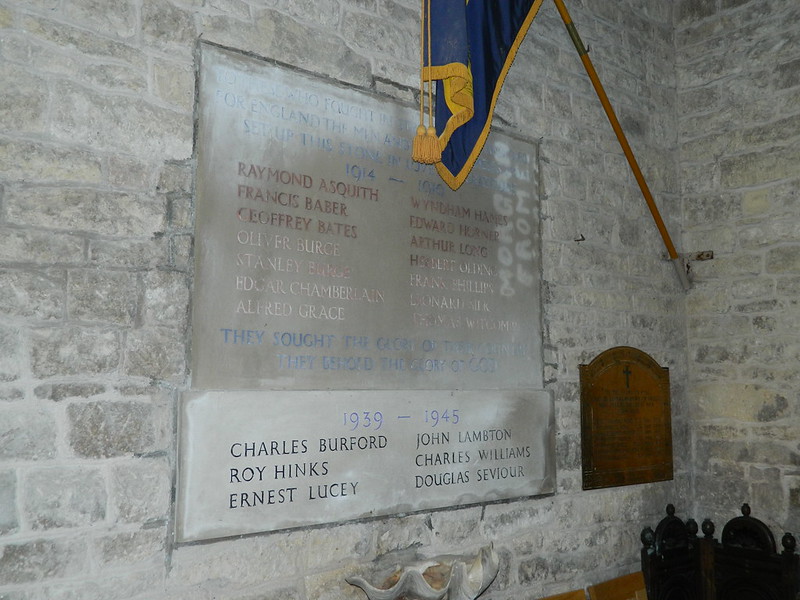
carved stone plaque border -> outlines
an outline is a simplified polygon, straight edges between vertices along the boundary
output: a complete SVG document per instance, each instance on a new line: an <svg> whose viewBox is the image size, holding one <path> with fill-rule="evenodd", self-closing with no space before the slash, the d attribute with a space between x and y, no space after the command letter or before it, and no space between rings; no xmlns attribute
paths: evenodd
<svg viewBox="0 0 800 600"><path fill-rule="evenodd" d="M581 393L581 434L583 489L593 489L669 480L673 478L673 466L669 369L661 366L645 352L632 347L620 346L604 351L588 364L579 366Z"/></svg>

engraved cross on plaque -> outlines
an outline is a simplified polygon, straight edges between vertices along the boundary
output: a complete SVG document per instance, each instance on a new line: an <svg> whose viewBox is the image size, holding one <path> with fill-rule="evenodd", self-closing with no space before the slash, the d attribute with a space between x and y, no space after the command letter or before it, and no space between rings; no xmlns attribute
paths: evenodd
<svg viewBox="0 0 800 600"><path fill-rule="evenodd" d="M626 388L630 390L630 376L632 372L627 364L622 372L625 376L626 382Z"/></svg>

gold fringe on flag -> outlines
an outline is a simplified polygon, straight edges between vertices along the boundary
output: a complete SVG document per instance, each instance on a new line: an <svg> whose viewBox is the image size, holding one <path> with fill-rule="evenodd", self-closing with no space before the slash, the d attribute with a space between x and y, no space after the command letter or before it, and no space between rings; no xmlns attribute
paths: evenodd
<svg viewBox="0 0 800 600"><path fill-rule="evenodd" d="M424 76L426 63L429 67L431 63L431 47L430 0L421 0L420 33L420 105L419 124L412 145L412 159L423 164L433 164L441 162L441 146L433 122L433 102L432 94L433 80ZM428 118L428 127L425 126L425 106L426 88L427 90Z"/></svg>

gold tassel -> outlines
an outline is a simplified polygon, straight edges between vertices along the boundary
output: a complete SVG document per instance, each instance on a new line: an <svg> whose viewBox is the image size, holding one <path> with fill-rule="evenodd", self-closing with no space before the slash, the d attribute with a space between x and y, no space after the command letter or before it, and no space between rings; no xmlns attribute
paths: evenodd
<svg viewBox="0 0 800 600"><path fill-rule="evenodd" d="M412 147L412 159L417 162L424 163L424 152L423 147L426 140L426 128L421 123L417 128L415 137L413 138Z"/></svg>
<svg viewBox="0 0 800 600"><path fill-rule="evenodd" d="M426 159L426 164L432 164L441 162L441 151L436 130L433 126L429 126L426 131L424 147L424 155Z"/></svg>
<svg viewBox="0 0 800 600"><path fill-rule="evenodd" d="M412 149L412 159L417 162L425 164L433 164L441 162L441 151L437 134L434 127L425 128L424 126L420 125L413 140Z"/></svg>
<svg viewBox="0 0 800 600"><path fill-rule="evenodd" d="M427 80L427 90L429 114L428 119L430 125L426 128L424 124L424 112L426 89L426 81L423 76L425 64L425 43L426 35L425 24L428 23L427 36L428 46L427 50L428 62L430 67L430 4L422 0L421 12L420 43L420 121L414 138L412 142L412 159L417 162L425 164L433 164L441 162L441 150L435 128L433 124L432 97L432 81Z"/></svg>

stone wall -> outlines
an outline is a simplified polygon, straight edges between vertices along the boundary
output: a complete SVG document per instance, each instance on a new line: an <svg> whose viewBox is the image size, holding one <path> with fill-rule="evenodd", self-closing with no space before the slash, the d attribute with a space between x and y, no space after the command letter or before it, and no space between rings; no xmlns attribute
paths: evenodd
<svg viewBox="0 0 800 600"><path fill-rule="evenodd" d="M696 518L711 517L721 524L745 502L778 533L798 530L800 523L798 392L800 383L797 371L800 275L800 94L800 33L797 28L800 6L791 0L722 2L686 2L677 19L677 60L679 79L680 172L684 207L684 241L687 251L713 250L714 259L693 264L695 287L687 302L689 375L695 462Z"/></svg>
<svg viewBox="0 0 800 600"><path fill-rule="evenodd" d="M525 137L540 138L543 157L543 249L545 380L557 408L558 489L555 496L181 546L173 544L176 401L188 382L188 320L192 282L194 65L197 39L201 38L409 101L418 78L418 5L414 0L124 0L100 3L90 0L0 0L0 358L0 597L11 600L70 599L356 599L364 596L342 581L347 574L368 571L372 561L412 549L427 555L467 551L493 541L502 561L500 576L485 597L495 600L535 598L638 569L639 530L659 518L668 499L684 507L691 488L684 295L616 141L553 5L545 2L515 64L499 104L497 123ZM574 1L571 10L677 242L681 216L677 165L676 86L671 3L658 0ZM617 344L637 346L671 369L676 463L675 482L581 492L578 365ZM789 357L796 349L786 339L796 259L781 212L790 209L790 187L785 183L734 195L719 189L730 209L728 247L714 242L718 233L690 232L719 253L712 267L726 268L733 285L701 271L702 287L692 298L692 315L720 311L724 323L773 330L769 351ZM713 354L731 353L730 369L744 369L748 332L731 348L714 338L705 342L695 321L693 357L713 381ZM771 149L755 172L784 170L791 156L784 137L762 144ZM750 218L765 204L775 217L765 225L776 244L764 247ZM727 186L744 187L734 166L750 153L737 151L720 164ZM794 84L788 53L784 70L764 75L761 83L789 90ZM735 225L747 232L748 267L734 266ZM770 275L772 294L767 298L744 281L758 267ZM783 468L753 465L747 474L765 483ZM789 454L789 431L776 420L770 430ZM776 400L763 413L773 420L791 411ZM767 365L747 363L749 382ZM791 124L787 92L785 109L771 114ZM737 300L723 311L718 297L729 293ZM701 184L686 161L683 176ZM700 103L684 94L687 114ZM774 300L766 316L756 303ZM687 198L705 193L684 185ZM751 431L756 425L725 425Z"/></svg>

